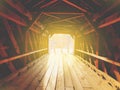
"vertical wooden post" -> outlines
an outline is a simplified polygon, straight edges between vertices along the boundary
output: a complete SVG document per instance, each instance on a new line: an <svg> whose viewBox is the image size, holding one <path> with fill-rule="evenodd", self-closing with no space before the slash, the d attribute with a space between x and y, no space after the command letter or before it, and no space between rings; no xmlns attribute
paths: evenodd
<svg viewBox="0 0 120 90"><path fill-rule="evenodd" d="M105 48L105 50L107 54L107 56L111 56L111 52L110 54L107 44L103 38L103 44ZM104 72L107 73L108 73L106 68L104 62L102 62L102 67Z"/></svg>
<svg viewBox="0 0 120 90"><path fill-rule="evenodd" d="M91 43L90 45L90 40L88 44L89 48L88 46L88 52L93 53L93 49ZM92 65L92 61L90 56L89 59L89 61Z"/></svg>
<svg viewBox="0 0 120 90"><path fill-rule="evenodd" d="M114 74L115 75L117 80L120 82L120 72L118 70L117 66L113 65L111 65L111 70L112 74ZM106 44L105 40L103 40L103 45L104 43L106 54L107 52L108 57L111 56L112 56L112 54L109 49L107 43ZM107 72L106 67L104 71L106 71L107 74Z"/></svg>
<svg viewBox="0 0 120 90"><path fill-rule="evenodd" d="M112 65L112 70L116 77L116 78L120 83L120 72L119 72L117 67L114 65Z"/></svg>
<svg viewBox="0 0 120 90"><path fill-rule="evenodd" d="M81 50L84 50L84 45L83 40L82 38L81 45ZM83 59L83 54L81 52L81 56Z"/></svg>
<svg viewBox="0 0 120 90"><path fill-rule="evenodd" d="M96 32L96 53L95 51L96 55L99 55L99 36ZM94 63L95 63L96 68L99 68L99 60L97 58Z"/></svg>
<svg viewBox="0 0 120 90"><path fill-rule="evenodd" d="M102 61L102 68L105 73L107 73L107 69L106 69L104 61Z"/></svg>
<svg viewBox="0 0 120 90"><path fill-rule="evenodd" d="M84 38L82 42L83 42L83 49L85 52L85 43ZM85 56L86 55L82 54L82 57L85 58Z"/></svg>

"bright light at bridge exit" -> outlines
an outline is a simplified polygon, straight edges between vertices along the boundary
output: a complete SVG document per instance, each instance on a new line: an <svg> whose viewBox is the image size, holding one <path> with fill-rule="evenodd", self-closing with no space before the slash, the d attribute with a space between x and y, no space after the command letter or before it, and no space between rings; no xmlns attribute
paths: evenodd
<svg viewBox="0 0 120 90"><path fill-rule="evenodd" d="M67 34L56 34L52 35L52 37L49 37L49 53L53 53L60 54L61 53L66 54L70 53L68 54L73 54L74 52L74 40L71 35Z"/></svg>

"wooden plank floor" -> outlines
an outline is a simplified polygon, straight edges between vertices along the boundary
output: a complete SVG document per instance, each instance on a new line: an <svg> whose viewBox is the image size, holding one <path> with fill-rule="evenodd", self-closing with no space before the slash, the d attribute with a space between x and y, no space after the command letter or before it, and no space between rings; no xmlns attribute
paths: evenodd
<svg viewBox="0 0 120 90"><path fill-rule="evenodd" d="M23 72L18 75L14 75L13 74L12 79L7 80L5 84L0 87L0 90L116 90L116 89L112 87L106 82L101 78L94 72L89 68L79 59L75 56L74 55L60 54L51 54L49 55L45 55L40 58L33 63L27 66L29 67L23 69L22 71Z"/></svg>

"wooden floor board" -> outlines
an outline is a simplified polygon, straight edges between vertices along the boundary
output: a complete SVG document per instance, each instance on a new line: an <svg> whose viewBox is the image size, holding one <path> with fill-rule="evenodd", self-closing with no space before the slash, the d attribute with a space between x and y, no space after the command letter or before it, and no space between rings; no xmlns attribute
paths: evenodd
<svg viewBox="0 0 120 90"><path fill-rule="evenodd" d="M45 90L48 84L48 82L52 73L53 67L54 69L55 62L55 58L53 58L54 56L55 55L51 55L48 61L48 62L50 65L46 72L44 76L40 82L40 83L36 90Z"/></svg>
<svg viewBox="0 0 120 90"><path fill-rule="evenodd" d="M63 65L64 69L64 75L65 79L64 77L65 83L65 90L68 90L69 87L70 90L74 90L72 79L71 74L69 70L69 68L65 60L66 59L66 55L63 55L63 63L64 67Z"/></svg>
<svg viewBox="0 0 120 90"><path fill-rule="evenodd" d="M60 60L58 70L57 79L56 86L56 90L64 90L64 77L63 64L63 57L60 57Z"/></svg>
<svg viewBox="0 0 120 90"><path fill-rule="evenodd" d="M72 57L70 56L72 55L67 55L67 58L65 60L66 62L64 63L67 63L69 67L69 70L71 74L73 85L74 89L77 90L83 90L83 88L76 73L78 72L75 72L74 68L75 69L74 67L76 66L75 62L74 62Z"/></svg>
<svg viewBox="0 0 120 90"><path fill-rule="evenodd" d="M60 62L59 55L56 55L55 64L54 62L55 65L53 69L51 74L50 79L46 88L46 90L55 90L56 83L58 70L59 62Z"/></svg>
<svg viewBox="0 0 120 90"><path fill-rule="evenodd" d="M46 61L45 57L44 59L40 60L36 63L37 64L31 67L28 67L28 68L27 72L26 72L14 79L12 83L18 84L18 85L25 81L26 78L27 80L27 77L31 74L32 76L33 71L37 70L37 68L38 66Z"/></svg>
<svg viewBox="0 0 120 90"><path fill-rule="evenodd" d="M48 54L50 55L45 55L38 59L34 62L29 64L27 68L28 68L27 71L25 67L25 69L21 69L22 71L23 72L19 74L21 75L14 74L14 75L10 77L13 79L7 82L2 86L1 85L0 90L116 90L116 89L110 86L107 81L104 80L100 77L92 70L86 65L82 62L81 58L77 57L73 55L61 54ZM3 80L6 81L8 80Z"/></svg>
<svg viewBox="0 0 120 90"><path fill-rule="evenodd" d="M44 65L41 71L40 72L31 83L27 89L25 90L35 90L39 84L46 72L48 68L48 65Z"/></svg>

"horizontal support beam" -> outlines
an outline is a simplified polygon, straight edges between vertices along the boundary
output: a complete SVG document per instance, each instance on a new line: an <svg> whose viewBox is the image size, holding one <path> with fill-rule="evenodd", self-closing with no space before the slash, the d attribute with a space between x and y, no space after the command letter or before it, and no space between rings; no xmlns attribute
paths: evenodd
<svg viewBox="0 0 120 90"><path fill-rule="evenodd" d="M51 17L58 19L61 19L59 17L46 13L43 12L44 15Z"/></svg>
<svg viewBox="0 0 120 90"><path fill-rule="evenodd" d="M20 58L34 54L40 52L46 51L48 49L46 48L44 49L42 49L31 52L23 54L16 56L11 57L6 59L0 60L0 64L2 64L10 62Z"/></svg>
<svg viewBox="0 0 120 90"><path fill-rule="evenodd" d="M18 0L17 1L13 0L5 0L9 5L18 11L23 15L27 16L29 19L30 20L32 20L32 16L30 12L24 7L26 6L22 6L24 5Z"/></svg>
<svg viewBox="0 0 120 90"><path fill-rule="evenodd" d="M21 25L22 26L27 26L27 24L24 19L19 16L15 13L11 11L5 7L1 5L0 6L1 10L0 8L0 16L14 22L17 24Z"/></svg>
<svg viewBox="0 0 120 90"><path fill-rule="evenodd" d="M72 14L70 15L75 14L82 14L83 16L83 13L73 12L44 12L42 13L53 14Z"/></svg>
<svg viewBox="0 0 120 90"><path fill-rule="evenodd" d="M53 15L47 13L43 13L44 15L54 18L58 20L62 19L61 18ZM73 21L68 21L68 20L65 22L74 23Z"/></svg>
<svg viewBox="0 0 120 90"><path fill-rule="evenodd" d="M98 59L109 63L120 67L120 63L119 62L115 62L115 60L108 59L107 57L100 56L90 53L87 52L82 50L76 49L76 51L77 51L84 54L91 56Z"/></svg>
<svg viewBox="0 0 120 90"><path fill-rule="evenodd" d="M70 20L83 17L85 15L77 15L79 16L75 16L63 19L56 21L49 23L51 24L61 22Z"/></svg>

